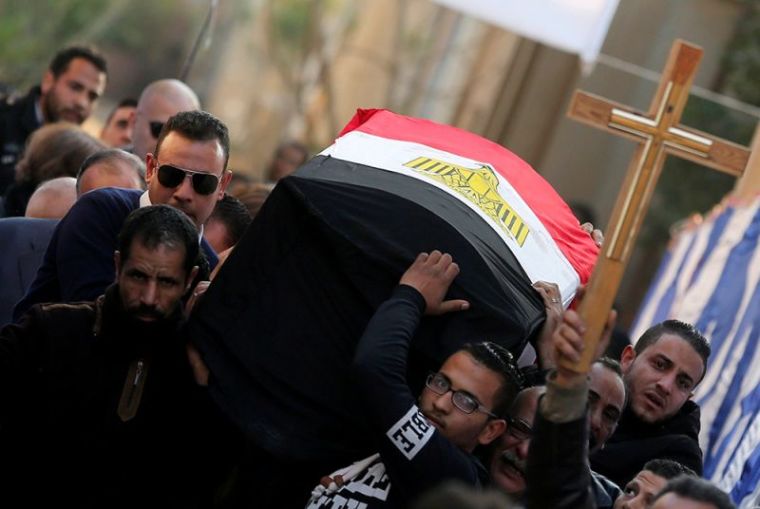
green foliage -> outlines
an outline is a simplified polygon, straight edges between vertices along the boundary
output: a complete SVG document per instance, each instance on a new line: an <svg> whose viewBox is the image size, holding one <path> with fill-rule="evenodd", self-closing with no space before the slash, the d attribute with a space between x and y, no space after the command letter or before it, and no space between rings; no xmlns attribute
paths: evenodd
<svg viewBox="0 0 760 509"><path fill-rule="evenodd" d="M745 1L744 13L739 22L735 36L723 59L724 81L726 91L746 102L760 106L760 4L757 0Z"/></svg>
<svg viewBox="0 0 760 509"><path fill-rule="evenodd" d="M96 45L110 61L128 62L129 68L139 69L138 75L129 76L133 86L124 88L139 88L152 79L177 75L207 12L208 2L203 0L54 0L0 0L0 79L22 91L39 80L55 52L66 45L78 43Z"/></svg>

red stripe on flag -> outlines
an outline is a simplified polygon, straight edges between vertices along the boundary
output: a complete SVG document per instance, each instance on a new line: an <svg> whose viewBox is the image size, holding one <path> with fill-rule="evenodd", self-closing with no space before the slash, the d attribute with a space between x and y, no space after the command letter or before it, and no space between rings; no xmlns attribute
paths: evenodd
<svg viewBox="0 0 760 509"><path fill-rule="evenodd" d="M355 130L377 136L397 140L417 143L479 161L491 164L515 189L544 225L566 258L577 272L583 285L589 279L599 251L589 235L583 231L571 210L555 190L528 164L502 146L469 132L450 126L435 123L431 121L403 116L383 109L360 109L341 132L340 136Z"/></svg>

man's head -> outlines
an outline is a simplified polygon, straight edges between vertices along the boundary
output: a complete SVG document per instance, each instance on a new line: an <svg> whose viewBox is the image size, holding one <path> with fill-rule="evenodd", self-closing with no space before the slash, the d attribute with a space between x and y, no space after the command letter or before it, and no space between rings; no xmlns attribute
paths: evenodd
<svg viewBox="0 0 760 509"><path fill-rule="evenodd" d="M33 218L52 219L59 219L66 215L66 214L76 200L77 196L76 191L76 180L72 177L60 177L43 182L32 194L26 207L25 213L25 217Z"/></svg>
<svg viewBox="0 0 760 509"><path fill-rule="evenodd" d="M134 152L141 160L145 160L148 153L154 153L159 135L163 126L169 118L180 112L200 109L200 102L194 91L184 83L175 79L164 79L149 84L143 91L138 101L136 109L130 117L130 121L133 128L133 144Z"/></svg>
<svg viewBox="0 0 760 509"><path fill-rule="evenodd" d="M178 208L187 214L198 227L205 223L212 212L217 201L221 199L231 176L226 167L229 156L229 138L226 126L211 114L201 111L186 111L178 114L170 118L163 127L153 154L147 155L147 177L150 201L155 204L163 203Z"/></svg>
<svg viewBox="0 0 760 509"><path fill-rule="evenodd" d="M100 139L109 146L121 148L129 146L132 142L133 125L130 121L130 119L136 111L137 101L131 98L127 98L119 102L109 115L100 134Z"/></svg>
<svg viewBox="0 0 760 509"><path fill-rule="evenodd" d="M242 236L252 219L251 215L247 207L239 200L226 193L223 198L218 201L204 228L204 236L214 250L218 253L225 251L236 244Z"/></svg>
<svg viewBox="0 0 760 509"><path fill-rule="evenodd" d="M697 477L696 473L687 467L671 460L663 459L654 459L646 463L643 468L631 481L626 484L622 493L615 501L613 509L648 509L668 481L680 476L688 476Z"/></svg>
<svg viewBox="0 0 760 509"><path fill-rule="evenodd" d="M736 509L734 505L727 494L706 480L695 477L685 476L680 476L668 482L655 499L652 509Z"/></svg>
<svg viewBox="0 0 760 509"><path fill-rule="evenodd" d="M89 156L82 164L77 175L77 195L81 195L92 190L107 187L115 187L131 189L144 189L143 176L145 168L141 160L134 155L119 149L112 148L99 151Z"/></svg>
<svg viewBox="0 0 760 509"><path fill-rule="evenodd" d="M589 452L592 453L602 448L609 438L614 432L626 403L626 389L621 368L618 362L603 356L592 365L589 375L589 385L588 404L590 432L589 437Z"/></svg>
<svg viewBox="0 0 760 509"><path fill-rule="evenodd" d="M154 322L166 319L176 311L183 295L189 290L198 268L195 264L199 250L197 229L183 213L165 205L156 205L137 209L127 217L118 237L118 249L114 255L119 292L124 308L133 318L145 322Z"/></svg>
<svg viewBox="0 0 760 509"><path fill-rule="evenodd" d="M267 179L274 182L291 174L308 159L308 149L301 143L295 141L291 141L282 144L275 150L274 157L267 172Z"/></svg>
<svg viewBox="0 0 760 509"><path fill-rule="evenodd" d="M36 185L44 181L63 176L74 177L85 159L92 154L106 148L101 142L88 134L78 126L65 122L61 122L53 124L46 125L34 131L28 140L24 154L17 164L16 169L16 181Z"/></svg>
<svg viewBox="0 0 760 509"><path fill-rule="evenodd" d="M625 374L625 380L630 392L630 406L635 415L645 422L653 423L662 421L676 414L691 396L693 390L704 376L710 351L709 342L692 326L676 320L667 320L647 330L640 338L635 347L627 345L621 356L621 365Z"/></svg>
<svg viewBox="0 0 760 509"><path fill-rule="evenodd" d="M105 89L107 68L104 58L91 48L83 47L69 47L56 54L44 76L40 85L41 91L40 105L46 122L55 122L59 120L64 120L77 124L81 124L89 117L96 102L102 95Z"/></svg>
<svg viewBox="0 0 760 509"><path fill-rule="evenodd" d="M490 460L490 470L492 481L497 487L511 496L518 498L522 496L526 488L525 468L531 439L532 429L539 398L546 391L544 386L526 388L518 394L508 412L509 417L506 431L499 439L494 448Z"/></svg>
<svg viewBox="0 0 760 509"><path fill-rule="evenodd" d="M437 373L430 375L420 397L420 407L422 412L438 431L461 449L471 452L476 446L488 444L502 434L506 424L501 417L512 402L519 389L521 382L519 373L509 352L495 343L484 342L475 344L468 344L448 358Z"/></svg>

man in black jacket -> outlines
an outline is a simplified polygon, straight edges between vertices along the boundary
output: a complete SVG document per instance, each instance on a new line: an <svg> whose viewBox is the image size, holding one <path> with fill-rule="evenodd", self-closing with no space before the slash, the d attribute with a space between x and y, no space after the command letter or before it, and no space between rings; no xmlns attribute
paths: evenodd
<svg viewBox="0 0 760 509"><path fill-rule="evenodd" d="M563 317L562 326L555 330L552 340L552 354L556 367L548 376L545 393L538 403L532 430L533 438L527 460L527 509L550 507L557 509L643 509L649 506L668 480L682 474L695 475L693 471L674 461L665 459L650 459L623 490L604 477L590 470L588 463L588 439L591 409L593 398L589 398L594 374L579 373L565 367L579 360L583 347L583 335L580 328L581 318L573 311L567 311ZM607 335L600 343L598 351L602 351L609 339L610 322Z"/></svg>
<svg viewBox="0 0 760 509"><path fill-rule="evenodd" d="M608 441L606 447L591 456L591 465L594 470L606 476L622 487L652 458L672 459L702 474L702 453L698 443L700 424L700 408L690 399L694 389L704 376L710 351L709 343L693 326L674 320L668 320L648 329L634 346L625 347L620 361L629 391L629 403L619 423L616 431Z"/></svg>
<svg viewBox="0 0 760 509"><path fill-rule="evenodd" d="M69 47L56 54L44 75L40 85L32 88L26 96L13 101L9 100L0 102L0 195L4 194L6 189L14 180L15 165L24 149L25 143L29 135L43 124L63 120L81 125L90 115L96 102L104 92L106 81L106 63L103 57L90 48L84 47Z"/></svg>
<svg viewBox="0 0 760 509"><path fill-rule="evenodd" d="M446 480L456 479L475 486L480 485L487 479L487 471L471 453L476 446L489 444L505 430L506 422L501 418L519 389L520 375L508 351L490 342L469 344L449 357L436 373L429 375L419 400L415 398L406 382L407 360L409 345L424 313L435 314L468 309L468 303L460 300L444 301L447 290L459 271L449 255L435 251L421 254L404 274L392 296L376 311L358 345L352 369L359 396L367 403L367 426L377 441L379 453L325 477L315 489L307 508L405 507L420 494Z"/></svg>
<svg viewBox="0 0 760 509"><path fill-rule="evenodd" d="M197 382L199 370L180 331L183 316L180 304L198 269L193 266L199 250L197 229L184 214L171 207L162 205L138 209L127 218L119 237L119 250L115 253L116 283L94 302L63 304L40 304L33 306L18 325L10 325L0 331L0 472L3 485L0 495L2 507L39 507L57 505L69 507L210 507L217 488L233 459L227 455L236 436L219 415L205 388Z"/></svg>

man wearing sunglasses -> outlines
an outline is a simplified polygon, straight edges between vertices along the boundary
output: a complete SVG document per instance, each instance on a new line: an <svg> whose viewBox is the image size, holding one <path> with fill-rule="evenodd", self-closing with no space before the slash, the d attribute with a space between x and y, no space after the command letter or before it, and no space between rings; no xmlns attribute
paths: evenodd
<svg viewBox="0 0 760 509"><path fill-rule="evenodd" d="M118 233L127 215L134 209L148 205L165 204L175 207L189 216L201 233L199 241L211 269L216 265L217 257L213 250L202 237L203 225L223 195L230 178L226 168L229 155L229 138L226 126L211 114L200 111L187 111L168 119L154 152L147 157L148 191L113 188L98 189L82 196L58 225L46 252L42 265L27 295L14 307L14 322L34 304L45 302L67 302L93 300L102 293L114 278L114 269L111 260Z"/></svg>
<svg viewBox="0 0 760 509"><path fill-rule="evenodd" d="M200 102L194 91L187 84L175 79L163 79L151 83L143 91L138 101L136 109L132 112L129 118L133 142L133 153L145 162L147 154L155 152L156 145L163 126L169 118L183 111L200 110Z"/></svg>
<svg viewBox="0 0 760 509"><path fill-rule="evenodd" d="M504 431L506 424L501 417L519 389L521 378L509 352L493 343L487 342L466 345L447 359L438 371L429 375L419 399L415 400L406 382L407 356L411 341L423 315L467 310L470 304L461 300L444 301L449 286L460 271L450 255L434 251L421 254L404 274L391 298L379 307L359 342L352 369L359 395L367 404L367 426L376 439L380 452L323 478L308 503L308 508L381 507L405 507L420 494L445 480L457 479L474 486L482 484L488 476L485 469L472 454L476 446L488 444Z"/></svg>

